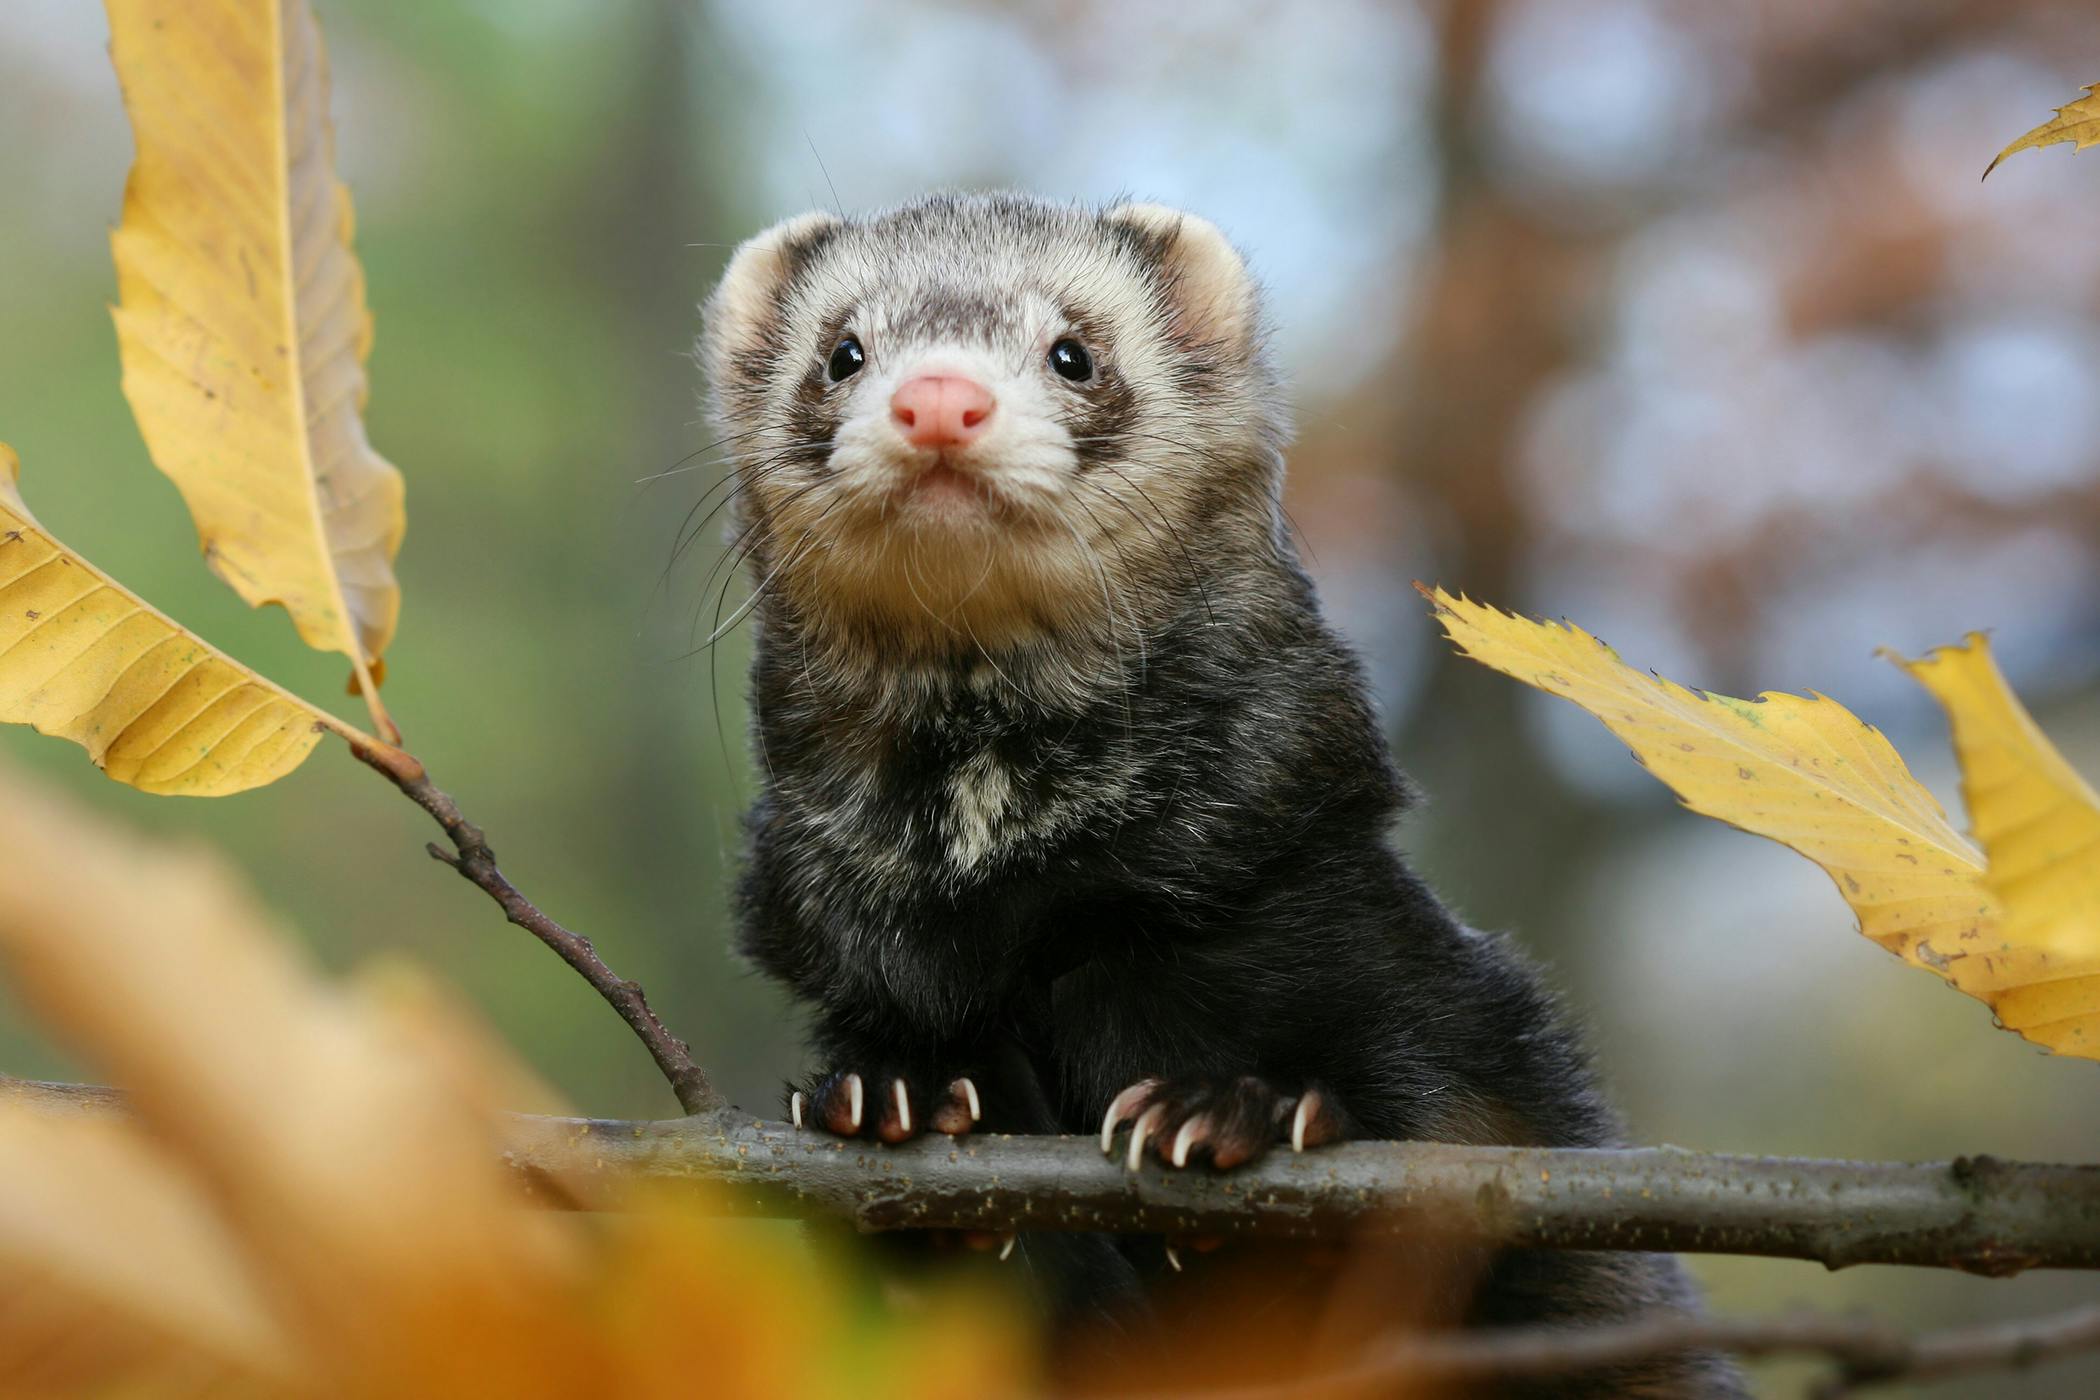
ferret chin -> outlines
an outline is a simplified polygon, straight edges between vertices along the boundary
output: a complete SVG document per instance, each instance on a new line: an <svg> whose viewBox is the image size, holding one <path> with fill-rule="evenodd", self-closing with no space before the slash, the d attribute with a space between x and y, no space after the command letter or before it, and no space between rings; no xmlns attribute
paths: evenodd
<svg viewBox="0 0 2100 1400"><path fill-rule="evenodd" d="M1092 1133L1123 1167L1223 1171L1273 1150L1308 1152L1347 1136L1603 1147L1622 1134L1559 1007L1509 940L1465 928L1405 865L1386 835L1408 800L1355 658L1325 623L1280 517L1285 424L1253 279L1225 235L1205 220L1150 204L1090 209L1012 195L935 197L861 219L805 214L743 244L707 305L703 347L756 587L751 703L763 779L739 892L742 951L810 1011L813 1062L783 1106L805 1132L895 1143L926 1132ZM1235 1248L1171 1258L1160 1238L1026 1235L1014 1255L1070 1319L1112 1320L1144 1346L1142 1296L1188 1274L1244 1270L1276 1334L1325 1368L1348 1343L1317 1306L1343 1274L1314 1256ZM1675 1261L1655 1256L1503 1251L1457 1261L1431 1246L1403 1293L1452 1323L1587 1323L1695 1303ZM1692 1355L1540 1384L1526 1395L1740 1395L1734 1372L1712 1356Z"/></svg>

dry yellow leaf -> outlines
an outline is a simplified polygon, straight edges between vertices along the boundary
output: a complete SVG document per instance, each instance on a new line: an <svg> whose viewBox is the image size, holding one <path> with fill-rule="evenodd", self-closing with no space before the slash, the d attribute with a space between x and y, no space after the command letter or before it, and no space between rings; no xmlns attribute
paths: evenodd
<svg viewBox="0 0 2100 1400"><path fill-rule="evenodd" d="M1984 636L1973 634L1960 646L1939 649L1921 661L1897 661L1939 701L1950 720L1971 824L1988 857L1987 882L2002 908L1996 951L1989 955L2012 982L1992 1003L2005 1025L2059 1052L2100 1059L2100 799L2035 724L1998 670Z"/></svg>
<svg viewBox="0 0 2100 1400"><path fill-rule="evenodd" d="M382 734L391 732L375 691L379 659L395 632L400 594L391 569L406 526L400 473L369 447L361 418L372 329L361 269L352 250L350 197L334 174L326 66L318 29L304 0L108 0L113 54L138 148L120 226L112 236L120 293L115 313L126 392L153 460L180 487L211 568L252 605L284 605L308 646L349 655Z"/></svg>
<svg viewBox="0 0 2100 1400"><path fill-rule="evenodd" d="M270 783L298 766L327 729L368 745L372 742L189 633L53 539L31 516L18 490L19 462L12 449L0 443L0 722L21 723L80 744L110 777L149 793L217 797Z"/></svg>
<svg viewBox="0 0 2100 1400"><path fill-rule="evenodd" d="M1972 814L1989 856L1989 869L1882 735L1828 697L1765 693L1752 702L1694 690L1626 666L1609 647L1572 624L1541 623L1424 587L1450 637L1473 659L1591 711L1692 810L1781 843L1814 861L1833 877L1868 937L1990 1006L2001 1025L2060 1053L2100 1059L2100 802L2033 726L1999 676L1980 639L1908 666L1953 715Z"/></svg>
<svg viewBox="0 0 2100 1400"><path fill-rule="evenodd" d="M1984 172L1985 178L2006 158L2021 151L2072 141L2078 151L2100 143L2100 83L2084 88L2085 95L2066 106L2058 109L2054 119L2036 128L2009 145L1994 158Z"/></svg>
<svg viewBox="0 0 2100 1400"><path fill-rule="evenodd" d="M1859 918L1862 932L1898 955L1947 976L1996 917L1979 858L1882 735L1828 697L1768 693L1751 702L1699 691L1626 666L1608 646L1572 624L1541 623L1437 591L1425 590L1450 636L1470 658L1575 703L1595 715L1692 810L1787 845L1825 868Z"/></svg>

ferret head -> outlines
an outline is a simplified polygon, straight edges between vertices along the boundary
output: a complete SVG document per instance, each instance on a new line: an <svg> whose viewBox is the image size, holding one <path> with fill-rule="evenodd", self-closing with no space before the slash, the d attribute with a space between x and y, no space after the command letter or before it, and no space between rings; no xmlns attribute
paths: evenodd
<svg viewBox="0 0 2100 1400"><path fill-rule="evenodd" d="M1239 255L1212 223L1156 205L1126 204L1098 211L1010 195L936 197L859 220L812 212L778 225L742 245L706 306L702 356L713 386L716 423L739 473L739 525L763 590L808 627L879 641L889 653L981 650L1125 630L1177 609L1236 559L1272 552L1283 425L1262 338L1257 294Z"/></svg>

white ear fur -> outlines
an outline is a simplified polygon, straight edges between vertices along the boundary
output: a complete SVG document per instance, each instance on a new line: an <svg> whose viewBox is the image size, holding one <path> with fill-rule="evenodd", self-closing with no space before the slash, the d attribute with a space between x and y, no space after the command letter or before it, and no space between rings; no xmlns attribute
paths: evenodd
<svg viewBox="0 0 2100 1400"><path fill-rule="evenodd" d="M1254 333L1255 293L1242 258L1219 228L1203 218L1159 204L1145 203L1119 206L1105 216L1159 240L1162 263L1171 275L1180 331L1189 338L1243 349Z"/></svg>
<svg viewBox="0 0 2100 1400"><path fill-rule="evenodd" d="M769 316L780 284L790 273L796 251L820 230L840 222L831 212L815 211L784 220L739 245L706 305L704 312L708 342L719 351L736 347L749 339L751 332Z"/></svg>

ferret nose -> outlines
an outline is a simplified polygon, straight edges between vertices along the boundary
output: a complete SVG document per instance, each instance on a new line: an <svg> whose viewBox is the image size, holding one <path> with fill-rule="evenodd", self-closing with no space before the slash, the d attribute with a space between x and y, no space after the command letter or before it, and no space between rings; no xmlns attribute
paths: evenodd
<svg viewBox="0 0 2100 1400"><path fill-rule="evenodd" d="M997 404L989 389L969 378L957 375L921 375L905 381L895 389L891 401L892 422L913 446L932 448L960 446L983 434Z"/></svg>

